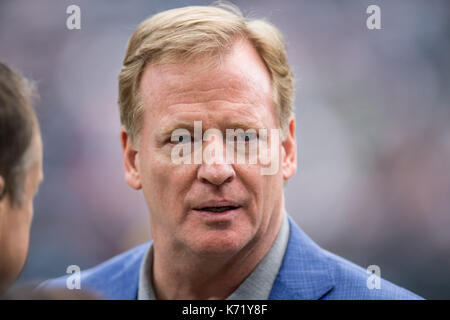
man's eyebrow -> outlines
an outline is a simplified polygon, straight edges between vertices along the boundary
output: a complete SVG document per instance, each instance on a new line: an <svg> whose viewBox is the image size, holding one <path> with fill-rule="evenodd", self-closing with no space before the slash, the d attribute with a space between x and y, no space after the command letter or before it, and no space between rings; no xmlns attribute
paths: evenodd
<svg viewBox="0 0 450 320"><path fill-rule="evenodd" d="M228 122L221 127L216 129L221 129L225 131L227 129L242 129L246 131L250 129L253 129L257 130L265 128L259 121L249 120L233 120ZM194 121L178 121L169 125L162 129L158 135L161 139L172 135L173 131L177 129L186 129L192 133L194 132ZM203 131L208 128L202 127Z"/></svg>
<svg viewBox="0 0 450 320"><path fill-rule="evenodd" d="M245 131L251 129L260 130L258 129L262 129L265 127L258 121L234 120L229 123L227 128L225 129L242 129Z"/></svg>
<svg viewBox="0 0 450 320"><path fill-rule="evenodd" d="M161 132L160 132L159 136L163 137L172 135L173 131L177 129L186 129L191 132L195 131L194 130L194 121L178 121L175 123L171 124L166 127L162 128Z"/></svg>

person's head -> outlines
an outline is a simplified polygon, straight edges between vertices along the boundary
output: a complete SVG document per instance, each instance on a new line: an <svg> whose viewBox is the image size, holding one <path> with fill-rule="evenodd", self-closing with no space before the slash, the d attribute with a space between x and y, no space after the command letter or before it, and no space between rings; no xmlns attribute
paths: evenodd
<svg viewBox="0 0 450 320"><path fill-rule="evenodd" d="M37 118L31 105L31 101L34 91L33 87L30 82L12 70L0 61L0 291L5 289L15 281L24 265L28 251L30 229L33 213L33 198L43 178L42 169L42 143Z"/></svg>
<svg viewBox="0 0 450 320"><path fill-rule="evenodd" d="M247 20L236 8L228 6L209 6L205 7L187 7L162 12L142 22L131 37L119 77L119 102L122 127L121 135L127 183L135 189L142 188L151 214L154 241L169 242L197 253L234 253L247 246L256 243L269 234L273 235L280 223L284 207L283 182L293 176L296 170L295 120L293 114L293 75L287 62L283 39L275 27L263 20ZM202 121L202 130L217 129L225 135L226 129L269 129L281 129L281 139L275 152L280 158L279 170L269 175L261 175L261 162L238 164L219 160L212 164L176 164L171 159L173 148L178 144L171 141L173 130L184 127L191 133L195 121ZM205 147L212 144L226 144L221 138L202 143ZM220 214L213 211L227 210Z"/></svg>

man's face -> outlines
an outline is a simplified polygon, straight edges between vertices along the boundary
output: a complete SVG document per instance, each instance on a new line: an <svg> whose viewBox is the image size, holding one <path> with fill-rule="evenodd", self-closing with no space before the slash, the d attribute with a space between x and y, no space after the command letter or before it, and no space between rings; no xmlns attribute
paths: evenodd
<svg viewBox="0 0 450 320"><path fill-rule="evenodd" d="M287 179L295 173L295 156L294 119L291 120L287 151L284 142L276 150L281 160L280 169L272 175L261 175L261 164L245 164L227 163L222 158L212 164L175 164L171 158L171 152L177 142L171 142L171 134L175 128L185 128L192 132L193 121L201 121L203 131L213 128L225 133L226 129L278 129L279 125L274 111L271 79L264 64L253 47L245 41L238 41L222 59L219 67L204 68L206 60L200 59L190 64L148 65L144 71L140 87L144 109L138 144L135 151L123 130L122 137L127 182L134 188L142 188L151 214L153 239L157 242L169 243L174 247L187 249L197 254L235 253L247 246L257 243L265 234L278 226L283 208L283 179ZM203 148L210 143L225 144L222 139L203 142Z"/></svg>
<svg viewBox="0 0 450 320"><path fill-rule="evenodd" d="M26 169L23 202L20 207L13 207L8 196L1 201L0 206L0 289L7 287L14 282L20 273L25 263L29 246L29 236L33 214L33 199L38 190L39 186L43 179L42 164L42 140L39 132L34 134L30 148L27 152L30 160Z"/></svg>

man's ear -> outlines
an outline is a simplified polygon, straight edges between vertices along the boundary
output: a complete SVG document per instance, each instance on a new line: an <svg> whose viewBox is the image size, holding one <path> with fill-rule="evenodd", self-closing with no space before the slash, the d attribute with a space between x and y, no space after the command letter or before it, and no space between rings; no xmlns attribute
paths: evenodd
<svg viewBox="0 0 450 320"><path fill-rule="evenodd" d="M130 137L127 132L124 126L122 125L120 135L122 147L125 172L125 179L129 186L137 190L142 188L140 178L139 170L139 166L138 151L134 147Z"/></svg>
<svg viewBox="0 0 450 320"><path fill-rule="evenodd" d="M5 192L5 182L3 176L0 175L0 227L1 227L3 215L4 209L6 205L5 196L6 196L4 192Z"/></svg>
<svg viewBox="0 0 450 320"><path fill-rule="evenodd" d="M4 192L5 184L3 176L0 175L0 202L4 196Z"/></svg>
<svg viewBox="0 0 450 320"><path fill-rule="evenodd" d="M283 154L282 163L282 167L283 179L287 180L293 176L296 172L297 166L297 148L295 136L295 119L292 115L289 120L288 128L285 139L282 143Z"/></svg>

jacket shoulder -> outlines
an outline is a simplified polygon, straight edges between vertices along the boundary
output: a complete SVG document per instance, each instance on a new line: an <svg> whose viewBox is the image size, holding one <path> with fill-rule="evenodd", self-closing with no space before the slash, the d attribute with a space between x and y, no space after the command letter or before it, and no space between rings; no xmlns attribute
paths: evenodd
<svg viewBox="0 0 450 320"><path fill-rule="evenodd" d="M139 273L141 264L144 257L150 246L150 242L146 242L114 257L92 268L81 271L80 278L80 290L93 294L102 298L111 299L136 299L139 279ZM66 283L71 274L45 281L38 286L36 290L42 290L63 289L68 290Z"/></svg>
<svg viewBox="0 0 450 320"><path fill-rule="evenodd" d="M332 300L332 299L351 300L355 299L360 300L409 300L424 299L419 296L409 291L386 280L381 277L375 280L376 286L370 285L374 278L369 278L373 275L367 272L367 270L343 258L321 248L324 257L327 261L331 275L334 281L334 288L322 298Z"/></svg>
<svg viewBox="0 0 450 320"><path fill-rule="evenodd" d="M289 216L290 234L284 258L271 292L269 298L278 300L293 299L308 300L312 299L345 300L384 300L407 299L422 299L420 297L407 290L395 285L388 281L381 278L375 278L363 268L318 246L307 234L302 231ZM372 284L377 284L372 290Z"/></svg>

